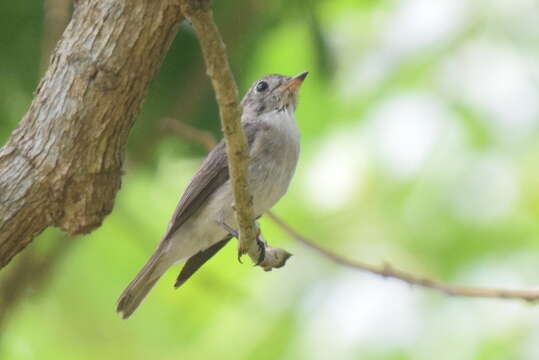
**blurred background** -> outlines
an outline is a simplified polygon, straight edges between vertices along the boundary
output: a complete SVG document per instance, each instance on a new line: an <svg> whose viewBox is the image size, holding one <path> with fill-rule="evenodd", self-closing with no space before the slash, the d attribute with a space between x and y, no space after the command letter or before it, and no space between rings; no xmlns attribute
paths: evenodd
<svg viewBox="0 0 539 360"><path fill-rule="evenodd" d="M302 133L302 151L296 175L288 194L273 210L291 225L330 250L379 265L386 261L404 269L460 284L534 288L539 281L539 3L534 0L391 0L245 1L215 1L215 16L226 41L232 66L242 93L258 78L269 73L295 74L308 69L311 73L303 86L297 116ZM122 187L113 212L96 232L72 239L51 228L0 272L0 358L4 360L49 359L210 359L460 359L539 359L539 308L522 302L455 298L337 266L288 237L268 219L261 222L267 240L294 253L286 267L269 273L236 261L236 242L232 242L177 292L172 287L179 268L167 273L133 317L124 322L114 312L116 298L145 262L162 235L178 199L206 153L205 147L162 130L163 117L171 117L221 138L217 110L193 31L184 23L153 86L131 134ZM0 139L3 144L28 108L41 72L70 11L69 0L0 2Z"/></svg>

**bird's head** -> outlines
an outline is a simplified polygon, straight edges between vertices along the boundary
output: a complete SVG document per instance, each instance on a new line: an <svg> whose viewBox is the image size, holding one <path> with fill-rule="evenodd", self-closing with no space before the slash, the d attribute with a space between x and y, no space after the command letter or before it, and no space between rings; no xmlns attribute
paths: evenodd
<svg viewBox="0 0 539 360"><path fill-rule="evenodd" d="M254 83L244 97L241 103L244 114L249 113L257 116L267 112L276 111L281 111L287 109L295 111L297 105L299 88L309 72L304 72L292 77L276 74L266 75Z"/></svg>

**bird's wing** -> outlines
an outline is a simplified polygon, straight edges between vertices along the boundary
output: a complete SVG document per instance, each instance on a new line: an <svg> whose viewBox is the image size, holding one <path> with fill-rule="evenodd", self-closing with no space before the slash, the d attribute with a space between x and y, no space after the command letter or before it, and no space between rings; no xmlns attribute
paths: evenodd
<svg viewBox="0 0 539 360"><path fill-rule="evenodd" d="M224 141L221 141L209 154L191 181L181 198L170 222L162 243L168 242L175 232L204 204L211 194L212 194L229 179L229 172ZM249 147L254 141L256 132L259 127L256 122L246 122L242 124L247 138Z"/></svg>
<svg viewBox="0 0 539 360"><path fill-rule="evenodd" d="M210 153L193 178L182 196L173 216L166 234L161 244L164 245L171 239L173 234L180 228L182 224L200 208L214 191L221 186L229 179L229 175L227 159L224 141L221 141ZM186 281L203 265L225 245L233 236L227 235L222 240L206 249L199 252L188 259L182 269L175 284L176 288L182 285ZM256 132L259 127L256 122L246 122L241 125L243 125L249 147L254 141Z"/></svg>
<svg viewBox="0 0 539 360"><path fill-rule="evenodd" d="M175 285L175 288L177 288L184 284L192 275L214 255L225 246L232 237L233 236L229 235L222 240L216 243L204 250L199 252L188 259L177 278Z"/></svg>

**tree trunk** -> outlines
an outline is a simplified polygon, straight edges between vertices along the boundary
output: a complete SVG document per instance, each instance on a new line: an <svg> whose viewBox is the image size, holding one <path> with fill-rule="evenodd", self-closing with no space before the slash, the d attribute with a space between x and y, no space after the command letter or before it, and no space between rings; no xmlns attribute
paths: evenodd
<svg viewBox="0 0 539 360"><path fill-rule="evenodd" d="M70 234L88 233L99 226L106 215L112 211L115 195L120 187L122 166L128 135L143 101L151 79L159 67L177 31L181 18L179 0L148 1L144 0L78 0L72 19L52 56L47 72L38 86L30 108L4 147L0 151L0 267L4 266L37 235L49 226L56 226Z"/></svg>

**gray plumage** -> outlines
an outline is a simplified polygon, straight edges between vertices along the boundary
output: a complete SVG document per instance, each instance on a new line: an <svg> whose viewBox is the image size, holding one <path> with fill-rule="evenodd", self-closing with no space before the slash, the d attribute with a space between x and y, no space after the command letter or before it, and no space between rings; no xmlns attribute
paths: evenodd
<svg viewBox="0 0 539 360"><path fill-rule="evenodd" d="M187 261L176 283L176 287L184 283L199 267L224 246L232 236L217 223L222 221L234 228L237 227L232 209L233 195L230 182L224 142L222 140L209 154L191 181L180 200L163 238L151 258L124 291L118 301L117 310L125 319L132 314L158 280L170 266L181 261ZM297 104L297 92L307 73L303 73L293 78L280 75L268 75L254 83L242 101L242 124L248 141L250 160L248 171L248 178L255 215L260 216L274 205L286 192L296 167L299 153L299 134L294 115Z"/></svg>

